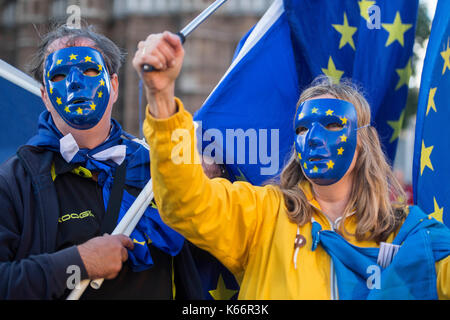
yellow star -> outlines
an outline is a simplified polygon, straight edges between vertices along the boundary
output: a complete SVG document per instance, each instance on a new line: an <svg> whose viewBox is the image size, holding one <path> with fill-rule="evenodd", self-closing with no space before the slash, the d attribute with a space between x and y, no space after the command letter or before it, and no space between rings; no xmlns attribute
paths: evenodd
<svg viewBox="0 0 450 320"><path fill-rule="evenodd" d="M235 179L238 181L248 181L243 173L239 167L237 169L239 173L239 176L236 176L235 174Z"/></svg>
<svg viewBox="0 0 450 320"><path fill-rule="evenodd" d="M444 74L447 68L448 69L450 70L450 37L447 44L447 49L441 52L440 51L441 56L444 60L444 64L442 74Z"/></svg>
<svg viewBox="0 0 450 320"><path fill-rule="evenodd" d="M53 94L53 87L51 87L49 88L50 94Z"/></svg>
<svg viewBox="0 0 450 320"><path fill-rule="evenodd" d="M389 35L389 36L385 45L387 47L395 41L397 41L402 45L400 46L404 46L404 33L411 28L412 28L412 24L402 24L400 13L397 11L394 21L392 24L383 23L382 25L383 28L388 31Z"/></svg>
<svg viewBox="0 0 450 320"><path fill-rule="evenodd" d="M93 57L87 56L83 59L85 59L85 62L92 62L92 58Z"/></svg>
<svg viewBox="0 0 450 320"><path fill-rule="evenodd" d="M337 152L338 150L338 155L343 155L344 150L345 149L341 147L341 148L338 149Z"/></svg>
<svg viewBox="0 0 450 320"><path fill-rule="evenodd" d="M298 120L300 120L304 117L304 113L302 112L301 112L298 117Z"/></svg>
<svg viewBox="0 0 450 320"><path fill-rule="evenodd" d="M426 167L430 168L433 172L434 170L434 169L432 165L430 157L433 150L434 146L426 147L423 139L422 143L421 154L420 164L421 170L421 175L422 175L425 168Z"/></svg>
<svg viewBox="0 0 450 320"><path fill-rule="evenodd" d="M427 107L426 116L427 116L431 108L436 112L438 112L437 111L434 99L437 90L437 86L436 88L431 88L429 92L428 102Z"/></svg>
<svg viewBox="0 0 450 320"><path fill-rule="evenodd" d="M328 65L327 69L323 68L322 67L322 72L327 76L332 79L333 82L335 83L339 83L341 78L345 71L337 70L335 65L331 56L329 58Z"/></svg>
<svg viewBox="0 0 450 320"><path fill-rule="evenodd" d="M329 116L333 115L334 111L330 109L326 111L326 115Z"/></svg>
<svg viewBox="0 0 450 320"><path fill-rule="evenodd" d="M64 110L65 110L66 113L70 113L70 110L68 106L66 106Z"/></svg>
<svg viewBox="0 0 450 320"><path fill-rule="evenodd" d="M92 102L90 106L93 111L94 109L95 111L96 105Z"/></svg>
<svg viewBox="0 0 450 320"><path fill-rule="evenodd" d="M342 125L343 125L347 124L348 120L346 117L340 117L341 122L342 120Z"/></svg>
<svg viewBox="0 0 450 320"><path fill-rule="evenodd" d="M318 108L313 108L312 111L313 115L314 114L318 113Z"/></svg>
<svg viewBox="0 0 450 320"><path fill-rule="evenodd" d="M328 169L333 169L334 165L334 162L331 160L328 161L330 162L327 162Z"/></svg>
<svg viewBox="0 0 450 320"><path fill-rule="evenodd" d="M341 141L342 142L347 142L347 138L348 138L345 134L341 136L340 135Z"/></svg>
<svg viewBox="0 0 450 320"><path fill-rule="evenodd" d="M394 130L390 140L389 142L391 143L395 141L400 135L403 124L405 114L405 110L404 109L397 121L387 121L388 125Z"/></svg>
<svg viewBox="0 0 450 320"><path fill-rule="evenodd" d="M370 19L369 18L368 9L376 3L377 2L373 1L361 0L363 1L359 1L358 4L360 9L360 13L362 17L366 20Z"/></svg>
<svg viewBox="0 0 450 320"><path fill-rule="evenodd" d="M58 59L60 60L57 60L57 65L60 65L61 64L63 60L62 59Z"/></svg>
<svg viewBox="0 0 450 320"><path fill-rule="evenodd" d="M69 56L70 60L76 60L78 55L72 54Z"/></svg>
<svg viewBox="0 0 450 320"><path fill-rule="evenodd" d="M79 114L82 115L83 114L83 110L80 108L79 108L75 111Z"/></svg>
<svg viewBox="0 0 450 320"><path fill-rule="evenodd" d="M98 64L99 71L102 71L103 68L102 65Z"/></svg>
<svg viewBox="0 0 450 320"><path fill-rule="evenodd" d="M103 79L100 80L100 85L103 86L105 86L105 83Z"/></svg>
<svg viewBox="0 0 450 320"><path fill-rule="evenodd" d="M103 94L102 90L101 92L100 90L98 93L98 98L102 98Z"/></svg>
<svg viewBox="0 0 450 320"><path fill-rule="evenodd" d="M434 203L434 212L430 213L430 216L434 218L442 223L443 221L443 215L444 207L440 208L439 207L435 197L433 197Z"/></svg>
<svg viewBox="0 0 450 320"><path fill-rule="evenodd" d="M344 20L343 25L333 24L332 23L333 28L341 34L340 44L339 45L339 50L347 44L348 44L354 49L352 50L356 50L354 42L352 37L357 30L357 27L355 27L349 26L347 16L345 12L344 13Z"/></svg>
<svg viewBox="0 0 450 320"><path fill-rule="evenodd" d="M304 168L307 169L308 169L307 166L306 161L304 164Z"/></svg>
<svg viewBox="0 0 450 320"><path fill-rule="evenodd" d="M396 69L396 71L399 77L399 80L395 89L396 90L400 89L401 87L405 85L408 87L410 76L411 78L412 70L411 64L411 60L410 58L405 67L406 68L400 69Z"/></svg>
<svg viewBox="0 0 450 320"><path fill-rule="evenodd" d="M47 73L47 78L49 78L50 77L49 70Z"/></svg>
<svg viewBox="0 0 450 320"><path fill-rule="evenodd" d="M317 166L314 166L313 168L313 172L316 173L318 172L318 170Z"/></svg>
<svg viewBox="0 0 450 320"><path fill-rule="evenodd" d="M144 246L146 244L145 241L140 242L137 240L133 238L133 243L140 244L138 245Z"/></svg>
<svg viewBox="0 0 450 320"><path fill-rule="evenodd" d="M60 97L57 97L56 100L57 104L60 105L62 104L62 101Z"/></svg>
<svg viewBox="0 0 450 320"><path fill-rule="evenodd" d="M298 153L298 157L301 161L302 159L301 153Z"/></svg>
<svg viewBox="0 0 450 320"><path fill-rule="evenodd" d="M229 300L236 294L237 290L235 290L227 289L225 283L221 274L219 274L219 276L217 286L215 290L210 290L209 292L211 296L212 296L214 300Z"/></svg>

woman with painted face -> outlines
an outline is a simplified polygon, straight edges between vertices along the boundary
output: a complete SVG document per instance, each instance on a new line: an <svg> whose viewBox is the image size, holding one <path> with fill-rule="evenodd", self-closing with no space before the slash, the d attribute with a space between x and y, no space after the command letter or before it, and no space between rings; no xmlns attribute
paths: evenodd
<svg viewBox="0 0 450 320"><path fill-rule="evenodd" d="M175 163L172 158L180 143L173 135L174 131L188 132L194 142L194 127L191 116L185 109L181 101L174 97L174 84L181 68L184 52L178 37L167 33L149 36L146 41L140 43L133 64L145 83L148 102L144 131L150 145L151 167L156 202L164 221L191 241L215 255L236 277L241 284L239 299L427 299L450 298L450 231L442 224L424 214L419 208L406 206L404 194L383 154L375 128L370 125L370 108L366 100L353 85L344 82L336 84L326 78L320 79L303 92L300 98L292 128L295 138L292 156L276 183L258 187L245 182L232 183L222 178L208 179L193 155L191 163ZM152 64L159 72L141 73L142 64Z"/></svg>

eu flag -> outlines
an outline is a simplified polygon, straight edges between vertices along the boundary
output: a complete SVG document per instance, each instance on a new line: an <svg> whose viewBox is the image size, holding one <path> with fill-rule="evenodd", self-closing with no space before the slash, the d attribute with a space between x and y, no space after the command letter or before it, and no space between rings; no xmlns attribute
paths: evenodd
<svg viewBox="0 0 450 320"><path fill-rule="evenodd" d="M427 213L450 227L450 215L446 212L450 205L450 185L446 182L450 181L450 163L448 159L450 155L450 132L449 128L450 118L449 102L450 96L450 0L440 0L437 5L436 13L433 22L422 74L416 125L416 130L413 167L414 202Z"/></svg>
<svg viewBox="0 0 450 320"><path fill-rule="evenodd" d="M38 120L39 115L45 108L40 95L39 85L31 78L0 59L0 125L2 129L2 133L0 136L0 162L4 161L15 154L18 147L24 144L36 133Z"/></svg>
<svg viewBox="0 0 450 320"><path fill-rule="evenodd" d="M195 114L195 119L199 124L203 154L226 164L231 176L238 180L246 180L258 186L280 172L292 148L294 139L293 118L300 93L315 77L324 74L337 81L350 78L364 89L365 96L371 105L373 124L378 130L385 150L390 159L394 159L397 142L402 125L411 71L411 61L418 7L418 0L384 0L370 1L342 0L338 1L320 0L276 0L259 22L242 40L238 47L232 65L200 110Z"/></svg>

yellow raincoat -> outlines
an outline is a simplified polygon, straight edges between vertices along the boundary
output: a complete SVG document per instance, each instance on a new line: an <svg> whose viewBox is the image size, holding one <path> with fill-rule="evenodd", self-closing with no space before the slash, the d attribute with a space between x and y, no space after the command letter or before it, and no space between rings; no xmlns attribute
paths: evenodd
<svg viewBox="0 0 450 320"><path fill-rule="evenodd" d="M311 222L298 229L307 242L297 251L296 268L294 261L295 252L294 247L298 226L289 220L282 195L275 186L257 187L245 182L236 182L232 184L228 180L219 178L208 179L204 173L195 150L193 117L185 110L181 102L177 98L178 112L168 119L154 119L148 111L144 125L144 134L150 146L151 168L155 198L162 219L170 226L196 245L208 251L219 259L236 277L240 285L239 299L338 299L337 287L331 258L320 246L312 252ZM437 271L437 290L440 298L450 298L450 256L436 263ZM325 229L332 230L333 226L311 194L309 186L303 186L311 204L316 208L314 218ZM357 241L353 238L345 237L350 243L362 247L376 247L377 243L370 241ZM345 220L347 231L355 232L357 220L352 216ZM190 148L180 144L180 136L187 142L191 141ZM190 160L186 163L180 163L180 156ZM386 242L393 241L393 233Z"/></svg>

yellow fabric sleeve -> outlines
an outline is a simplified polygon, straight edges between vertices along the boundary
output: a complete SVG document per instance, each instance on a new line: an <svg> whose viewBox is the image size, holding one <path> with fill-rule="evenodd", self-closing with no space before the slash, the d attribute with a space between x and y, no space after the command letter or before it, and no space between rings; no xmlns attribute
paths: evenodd
<svg viewBox="0 0 450 320"><path fill-rule="evenodd" d="M441 260L436 263L437 279L437 283L438 295L439 299L444 300L450 300L450 256L447 256L447 257Z"/></svg>
<svg viewBox="0 0 450 320"><path fill-rule="evenodd" d="M219 178L210 179L204 174L196 148L194 124L192 117L184 108L180 100L176 99L178 106L178 112L170 118L164 119L157 119L152 116L147 109L146 119L144 123L143 130L150 147L151 171L155 200L162 218L164 222L199 247L208 251L215 256L231 271L239 278L247 263L248 257L263 232L264 225L272 225L265 230L273 230L273 225L280 208L280 194L274 186L256 187L244 182L236 182L232 184L228 180Z"/></svg>

